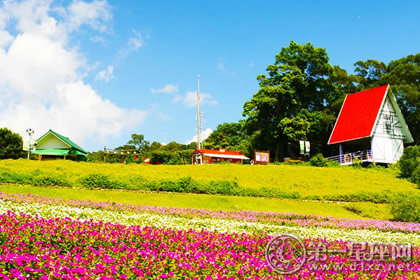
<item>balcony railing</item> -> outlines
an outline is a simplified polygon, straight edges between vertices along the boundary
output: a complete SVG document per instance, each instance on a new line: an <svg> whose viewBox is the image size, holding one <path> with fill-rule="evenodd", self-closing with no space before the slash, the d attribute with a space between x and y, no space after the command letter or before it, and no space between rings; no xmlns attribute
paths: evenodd
<svg viewBox="0 0 420 280"><path fill-rule="evenodd" d="M341 155L339 155L328 157L329 161L330 160L339 162L344 165L349 165L354 164L352 163L356 161L367 162L372 162L373 160L372 150L365 150L363 151L359 151L351 153L344 153Z"/></svg>

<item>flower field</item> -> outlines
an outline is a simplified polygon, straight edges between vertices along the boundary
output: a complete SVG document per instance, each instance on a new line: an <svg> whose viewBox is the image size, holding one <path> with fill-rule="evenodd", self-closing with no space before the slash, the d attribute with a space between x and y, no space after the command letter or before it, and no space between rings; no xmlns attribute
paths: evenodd
<svg viewBox="0 0 420 280"><path fill-rule="evenodd" d="M325 279L416 279L420 271L420 224L384 221L343 219L287 213L240 211L220 211L142 206L105 202L54 199L31 195L21 195L0 193L0 279L210 279L298 279L302 278ZM305 244L321 243L341 249L349 248L350 240L359 242L413 244L412 254L408 260L393 259L374 260L368 270L361 266L353 267L354 261L350 255L340 254L314 262L306 262L299 272L289 275L281 275L272 270L265 261L265 248L272 237L284 233L291 233L302 238Z"/></svg>

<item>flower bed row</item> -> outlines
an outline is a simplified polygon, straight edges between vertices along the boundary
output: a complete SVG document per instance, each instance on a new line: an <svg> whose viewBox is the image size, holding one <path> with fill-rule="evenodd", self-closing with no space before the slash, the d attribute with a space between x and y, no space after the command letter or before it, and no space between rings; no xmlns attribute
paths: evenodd
<svg viewBox="0 0 420 280"><path fill-rule="evenodd" d="M67 200L38 196L30 194L9 194L0 192L0 199L10 201L21 203L38 203L48 205L64 205L76 207L99 209L103 209L115 211L126 211L138 213L152 212L167 215L183 217L199 217L223 219L230 219L240 221L264 223L273 225L294 226L336 228L364 230L365 229L388 232L420 233L420 224L416 223L397 222L374 220L351 219L327 217L312 215L307 215L292 213L267 212L245 211L228 211L182 208L158 207L126 204L111 202L97 202L77 200Z"/></svg>
<svg viewBox="0 0 420 280"><path fill-rule="evenodd" d="M9 211L0 215L0 279L137 279L141 278L172 279L264 279L275 278L296 279L401 279L415 279L420 271L419 259L420 252L418 247L414 248L413 257L408 262L384 260L374 262L384 268L380 271L376 270L364 271L351 269L352 259L344 255L320 261L320 265L329 265L338 264L343 265L342 273L332 269L314 268L313 262L307 262L298 273L288 276L280 276L270 269L264 258L264 250L271 237L264 234L248 234L222 233L215 231L181 230L166 228L135 226L125 226L120 224L89 220L84 221L67 218L49 219L22 213L18 214ZM333 241L335 246L344 247L347 242ZM321 242L316 239L305 239L304 243ZM406 268L400 269L393 268L397 264L404 264Z"/></svg>
<svg viewBox="0 0 420 280"><path fill-rule="evenodd" d="M55 217L80 219L87 220L91 219L100 221L123 224L124 225L155 226L161 228L167 227L174 228L181 230L187 230L191 229L232 233L246 233L251 234L255 233L277 235L285 232L294 234L303 238L325 238L329 240L346 240L378 242L412 243L416 245L420 245L420 235L417 233L410 233L370 230L362 230L341 228L341 229L312 226L306 226L286 225L254 222L231 219L221 219L193 216L177 216L151 212L135 212L110 210L99 208L77 207L60 204L47 204L9 201L0 200L0 213L4 213L8 211L12 211L16 213L25 213L33 215L39 215L46 218L55 218Z"/></svg>

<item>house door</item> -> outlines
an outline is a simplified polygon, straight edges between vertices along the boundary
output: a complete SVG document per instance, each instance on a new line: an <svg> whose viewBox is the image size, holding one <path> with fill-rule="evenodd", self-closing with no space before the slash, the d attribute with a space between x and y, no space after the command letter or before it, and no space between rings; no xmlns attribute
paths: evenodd
<svg viewBox="0 0 420 280"><path fill-rule="evenodd" d="M394 161L394 155L395 151L392 139L388 138L384 138L384 143L385 161L387 163L393 163Z"/></svg>
<svg viewBox="0 0 420 280"><path fill-rule="evenodd" d="M400 139L393 139L393 162L397 162L399 160L403 153L403 141Z"/></svg>
<svg viewBox="0 0 420 280"><path fill-rule="evenodd" d="M374 161L379 162L385 162L386 160L386 149L386 145L384 142L385 139L380 137L373 137L372 142L372 152Z"/></svg>

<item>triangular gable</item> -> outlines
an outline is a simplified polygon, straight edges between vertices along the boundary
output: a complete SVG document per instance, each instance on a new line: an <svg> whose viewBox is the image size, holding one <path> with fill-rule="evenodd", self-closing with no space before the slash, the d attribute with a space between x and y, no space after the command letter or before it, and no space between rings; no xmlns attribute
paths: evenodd
<svg viewBox="0 0 420 280"><path fill-rule="evenodd" d="M43 141L48 135L52 135L63 143L70 148L73 148L80 151L81 152L87 154L88 152L83 149L68 138L50 129L47 133L40 137L37 141L39 143Z"/></svg>
<svg viewBox="0 0 420 280"><path fill-rule="evenodd" d="M391 111L392 109L398 121L397 129L401 131L402 132L397 132L403 136L404 142L405 143L410 143L414 142L414 140L410 131L407 124L406 123L402 113L398 105L394 95L392 93L390 89L387 94L387 97L385 103L383 104L381 109L384 110L384 106L387 104L391 107ZM375 132L371 135L373 136L377 130L377 126L379 125L379 121L378 121L375 126L374 130ZM397 125L394 123L392 123L392 127L393 126Z"/></svg>
<svg viewBox="0 0 420 280"><path fill-rule="evenodd" d="M49 131L39 138L36 142L38 147L43 143L52 137L56 140L54 141L58 141L63 144L63 147L71 148L71 145L70 145L61 139L52 132L52 130L49 130Z"/></svg>
<svg viewBox="0 0 420 280"><path fill-rule="evenodd" d="M338 117L329 140L327 144L334 144L369 137L372 135L380 111L387 95L389 85L385 85L380 87L375 88L347 95L344 101Z"/></svg>

